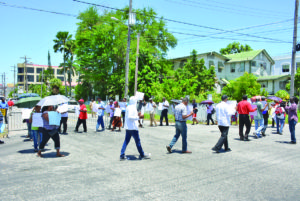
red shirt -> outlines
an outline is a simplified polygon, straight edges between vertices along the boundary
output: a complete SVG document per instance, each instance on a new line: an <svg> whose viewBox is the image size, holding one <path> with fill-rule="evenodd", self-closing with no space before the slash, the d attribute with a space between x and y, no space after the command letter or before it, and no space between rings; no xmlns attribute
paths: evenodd
<svg viewBox="0 0 300 201"><path fill-rule="evenodd" d="M9 101L7 102L8 106L14 106L14 102L13 101Z"/></svg>
<svg viewBox="0 0 300 201"><path fill-rule="evenodd" d="M241 101L238 103L237 110L239 114L245 114L249 115L249 112L253 112L257 109L252 109L252 107L250 103L246 100L242 100L244 101Z"/></svg>
<svg viewBox="0 0 300 201"><path fill-rule="evenodd" d="M82 104L80 107L80 111L81 109L79 116L80 119L87 119L87 110L85 104ZM81 112L84 111L86 112Z"/></svg>

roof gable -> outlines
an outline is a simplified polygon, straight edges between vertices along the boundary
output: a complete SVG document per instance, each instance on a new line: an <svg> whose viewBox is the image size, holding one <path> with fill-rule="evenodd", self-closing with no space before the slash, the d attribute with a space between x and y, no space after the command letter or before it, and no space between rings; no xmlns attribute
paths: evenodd
<svg viewBox="0 0 300 201"><path fill-rule="evenodd" d="M200 57L208 55L215 55L227 61L230 59L226 57L228 56L226 56L214 51L211 52L209 52L198 54L197 53L197 57ZM187 56L181 57L170 59L172 61L180 60L185 59L189 59L191 58L191 54L190 56Z"/></svg>
<svg viewBox="0 0 300 201"><path fill-rule="evenodd" d="M263 53L267 58L270 62L272 64L276 63L274 61L266 51L265 49L260 49L262 50L256 50L244 52L234 54L224 55L231 60L228 61L228 63L229 63L245 61L249 61L254 60L256 56L257 56L261 53Z"/></svg>

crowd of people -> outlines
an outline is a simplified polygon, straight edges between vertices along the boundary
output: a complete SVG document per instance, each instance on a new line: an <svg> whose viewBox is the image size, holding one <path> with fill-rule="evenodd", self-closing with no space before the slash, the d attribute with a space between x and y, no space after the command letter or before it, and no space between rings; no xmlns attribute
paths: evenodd
<svg viewBox="0 0 300 201"><path fill-rule="evenodd" d="M220 138L212 150L219 153L224 144L224 151L231 151L228 141L229 126L235 121L239 121L239 135L241 141L249 141L249 136L251 128L251 119L255 121L255 130L253 134L257 139L266 136L266 130L268 126L269 115L271 114L277 127L277 133L282 134L286 116L288 115L289 128L291 136L291 140L290 144L296 144L295 127L298 121L297 110L298 99L295 96L290 98L289 103L277 101L273 104L266 103L266 97L257 97L252 100L252 106L245 94L240 102L235 107L227 103L228 97L223 94L221 102L214 107L210 102L207 106L207 126L211 120L213 125L215 123L211 117L216 111L216 122L221 133ZM111 99L107 105L99 98L90 104L90 108L93 113L91 117L97 116L96 132L105 130L104 119L105 111L110 117L108 129L112 131L119 127L118 131L125 127L126 134L123 145L121 149L120 160L126 159L125 154L126 148L132 136L134 139L141 159L151 158L151 154L144 153L140 140L139 133L139 128L143 128L145 109L150 113L150 126L157 126L155 118L155 112L158 107L156 103L151 99L147 102L143 99L138 100L136 97L131 97L128 104L126 98L119 102ZM30 114L30 118L25 121L28 126L28 133L33 142L34 149L38 156L42 157L42 150L51 137L54 142L54 146L57 151L56 155L60 157L64 156L60 152L60 141L59 134L67 134L68 111L61 112L60 126L49 125L49 121L48 112L54 111L58 111L58 107L62 107L68 103L64 103L57 106L53 105L43 107L36 105ZM181 135L182 139L182 153L192 153L187 147L187 119L192 116L193 125L198 124L197 116L198 108L195 100L192 101L192 110L188 112L188 98L184 98L177 102L173 109L175 120L175 134L169 145L166 146L167 152L172 153L172 149ZM83 99L79 99L78 104L79 102L77 123L74 131L78 132L80 125L83 124L83 132L87 132L87 128L86 121L88 117L88 111ZM169 126L168 117L169 103L164 97L159 105L161 112L159 127L163 125L163 119L165 119L166 125ZM40 113L43 119L43 127L32 127L32 116L36 113ZM3 99L1 103L0 123L4 120L7 113L8 105ZM252 119L250 112L256 112ZM244 127L247 128L244 134ZM99 130L100 125L102 129Z"/></svg>

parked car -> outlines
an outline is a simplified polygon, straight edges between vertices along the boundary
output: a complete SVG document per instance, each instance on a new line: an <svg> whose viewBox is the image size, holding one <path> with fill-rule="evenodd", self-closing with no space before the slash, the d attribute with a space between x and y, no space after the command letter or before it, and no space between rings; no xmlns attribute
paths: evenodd
<svg viewBox="0 0 300 201"><path fill-rule="evenodd" d="M73 113L75 113L75 107L79 107L79 103L78 102L74 100L70 100L68 103L68 112Z"/></svg>

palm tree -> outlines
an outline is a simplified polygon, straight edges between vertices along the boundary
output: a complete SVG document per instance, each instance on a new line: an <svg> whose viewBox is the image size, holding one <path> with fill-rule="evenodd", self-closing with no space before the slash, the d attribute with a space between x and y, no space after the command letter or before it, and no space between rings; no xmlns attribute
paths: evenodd
<svg viewBox="0 0 300 201"><path fill-rule="evenodd" d="M65 63L66 58L67 60L68 55L65 53L69 51L68 49L68 45L67 45L72 39L71 40L72 36L71 33L69 36L69 32L58 32L56 36L56 39L53 40L55 44L54 44L53 48L55 53L58 52L58 51L63 53L63 64L66 64ZM64 71L65 91L66 89L65 94L67 94L66 81L66 73L64 65L63 65Z"/></svg>
<svg viewBox="0 0 300 201"><path fill-rule="evenodd" d="M64 71L64 69L67 73L68 77L67 79L69 83L69 94L71 98L71 77L77 75L77 72L74 66L73 65L73 61L72 59L68 59L65 64L65 66L62 62L59 66L59 67L63 67L63 66L65 67L61 69L59 73L65 72Z"/></svg>

